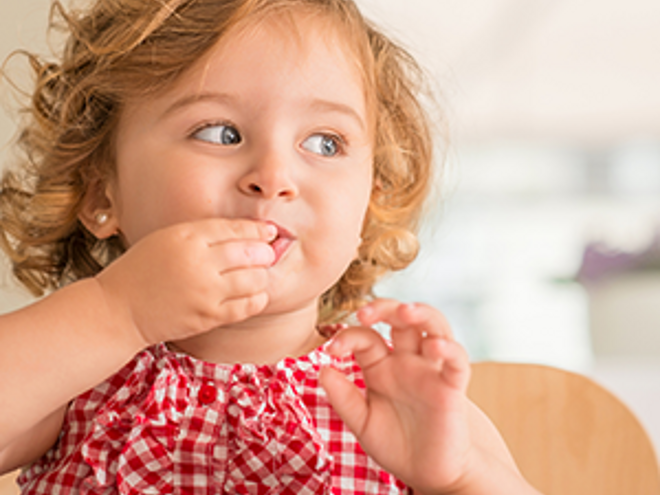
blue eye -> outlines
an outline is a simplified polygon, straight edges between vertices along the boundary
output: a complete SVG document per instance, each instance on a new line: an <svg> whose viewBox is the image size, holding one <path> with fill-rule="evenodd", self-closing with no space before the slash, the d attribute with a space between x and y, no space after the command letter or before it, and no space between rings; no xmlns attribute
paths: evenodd
<svg viewBox="0 0 660 495"><path fill-rule="evenodd" d="M242 138L238 130L234 127L230 125L209 125L194 133L193 137L202 141L225 146L230 146L240 144L242 140Z"/></svg>
<svg viewBox="0 0 660 495"><path fill-rule="evenodd" d="M342 142L339 137L322 134L314 134L306 139L302 144L302 148L313 153L326 157L332 157L341 153L342 149Z"/></svg>

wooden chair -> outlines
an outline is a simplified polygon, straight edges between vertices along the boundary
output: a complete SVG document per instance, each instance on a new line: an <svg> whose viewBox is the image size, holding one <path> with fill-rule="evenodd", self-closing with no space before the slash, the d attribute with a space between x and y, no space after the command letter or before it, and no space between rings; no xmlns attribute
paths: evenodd
<svg viewBox="0 0 660 495"><path fill-rule="evenodd" d="M536 365L483 362L473 365L473 375L468 394L474 402L486 412L501 432L525 477L545 495L660 495L660 469L650 440L638 421L623 403L599 385L583 376L549 367Z"/></svg>
<svg viewBox="0 0 660 495"><path fill-rule="evenodd" d="M468 394L491 418L501 432L525 477L545 495L660 495L660 470L649 438L634 416L617 398L595 383L583 376L545 366L502 363L476 363L473 367L473 375ZM0 495L16 495L18 491L13 482L16 472L0 478Z"/></svg>
<svg viewBox="0 0 660 495"><path fill-rule="evenodd" d="M15 479L20 472L16 471L0 477L0 495L17 495L20 493L16 484L15 483Z"/></svg>

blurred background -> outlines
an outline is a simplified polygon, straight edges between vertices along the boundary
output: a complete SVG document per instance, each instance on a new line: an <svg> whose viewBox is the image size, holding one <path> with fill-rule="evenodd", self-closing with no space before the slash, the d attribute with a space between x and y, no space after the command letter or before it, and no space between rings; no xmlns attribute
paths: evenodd
<svg viewBox="0 0 660 495"><path fill-rule="evenodd" d="M437 182L439 197L430 211L421 236L423 248L418 260L406 271L387 278L377 288L377 294L430 303L442 310L474 360L498 360L543 363L591 375L630 405L660 447L660 3L656 0L358 0L365 13L409 49L427 70L450 130L450 144L444 169ZM47 54L45 31L50 0L2 0L4 14L0 19L0 55L3 59L13 50L23 46ZM6 84L1 97L5 107L0 120L0 157L4 163L11 159L11 143L15 136L15 110ZM4 273L1 278L0 311L7 311L31 301Z"/></svg>

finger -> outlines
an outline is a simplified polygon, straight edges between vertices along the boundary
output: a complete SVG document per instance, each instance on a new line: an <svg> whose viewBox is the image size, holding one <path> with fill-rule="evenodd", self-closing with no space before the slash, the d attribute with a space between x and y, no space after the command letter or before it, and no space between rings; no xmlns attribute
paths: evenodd
<svg viewBox="0 0 660 495"><path fill-rule="evenodd" d="M441 362L444 358L443 350L444 344L444 339L437 337L426 337L421 344L421 353L424 358L430 361L442 363Z"/></svg>
<svg viewBox="0 0 660 495"><path fill-rule="evenodd" d="M394 353L410 353L419 354L422 340L423 340L423 336L421 332L413 328L405 327L393 326L391 330L390 336L392 343Z"/></svg>
<svg viewBox="0 0 660 495"><path fill-rule="evenodd" d="M364 394L339 371L333 368L327 367L323 367L321 371L319 378L320 385L325 391L331 405L343 421L356 436L359 436L364 429L368 415L368 406Z"/></svg>
<svg viewBox="0 0 660 495"><path fill-rule="evenodd" d="M405 313L403 320L400 316L401 307L408 306L392 299L378 299L360 310L358 317L363 323L367 325L379 322L388 323L391 327L390 337L392 341L394 352L409 353L419 353L421 340L423 335L421 331L412 327L405 319Z"/></svg>
<svg viewBox="0 0 660 495"><path fill-rule="evenodd" d="M436 309L425 304L417 303L409 303L403 304L393 299L379 299L370 303L359 310L357 315L360 322L366 326L370 326L378 322L384 322L395 328L414 328L422 335L430 335L453 339L451 328L445 317Z"/></svg>
<svg viewBox="0 0 660 495"><path fill-rule="evenodd" d="M451 387L462 391L466 390L469 382L470 374L470 367L468 355L462 346L456 342L441 338L435 337L426 337L422 343L422 355L426 358L438 364L441 376L447 385Z"/></svg>
<svg viewBox="0 0 660 495"><path fill-rule="evenodd" d="M367 326L370 326L376 323L391 319L396 310L402 303L394 299L380 298L371 302L364 306L357 312L357 316L360 322Z"/></svg>
<svg viewBox="0 0 660 495"><path fill-rule="evenodd" d="M220 264L220 273L224 274L229 271L243 268L256 266L267 267L271 266L275 260L275 255L274 251L270 245L262 241L236 241L234 242L226 242L214 245L213 249Z"/></svg>
<svg viewBox="0 0 660 495"><path fill-rule="evenodd" d="M396 311L395 317L399 319L401 325L405 325L415 328L424 336L435 336L449 339L453 339L453 333L448 322L442 313L432 306L420 303L413 303L409 304L403 304L398 307Z"/></svg>
<svg viewBox="0 0 660 495"><path fill-rule="evenodd" d="M268 285L268 274L266 269L257 267L230 271L221 274L221 280L219 290L219 297L223 300L245 297L265 291Z"/></svg>
<svg viewBox="0 0 660 495"><path fill-rule="evenodd" d="M247 296L224 300L218 307L215 326L220 326L245 320L262 312L267 306L269 299L268 295L264 291Z"/></svg>
<svg viewBox="0 0 660 495"><path fill-rule="evenodd" d="M379 362L390 354L390 350L384 339L374 329L363 327L351 327L340 331L333 339L327 349L330 354L341 357L353 354L356 360L361 367L365 369Z"/></svg>
<svg viewBox="0 0 660 495"><path fill-rule="evenodd" d="M202 229L207 236L209 244L213 245L231 240L261 240L265 242L272 241L277 235L277 227L271 224L259 221L244 219L233 219L215 218L202 220L195 222L196 227Z"/></svg>

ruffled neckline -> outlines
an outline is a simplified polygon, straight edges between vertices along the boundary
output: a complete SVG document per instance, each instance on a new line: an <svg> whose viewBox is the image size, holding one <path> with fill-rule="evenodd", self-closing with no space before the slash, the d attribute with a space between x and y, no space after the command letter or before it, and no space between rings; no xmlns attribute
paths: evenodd
<svg viewBox="0 0 660 495"><path fill-rule="evenodd" d="M203 438L221 445L226 454L218 475L223 493L261 494L266 486L270 493L324 494L330 492L333 460L301 396L301 391L310 384L316 388L320 367L340 362L325 352L326 343L306 355L296 358L285 358L272 365L209 363L160 344L148 349L140 355L123 385L112 394L94 417L92 429L84 441L81 449L85 462L93 468L94 475L84 481L92 494L116 484L121 494L137 495L156 488L162 493L169 493L177 484L174 461L181 439ZM139 459L143 470L149 470L148 478L134 476L135 459ZM203 436L195 430L200 424L203 431ZM151 444L147 454L142 446Z"/></svg>
<svg viewBox="0 0 660 495"><path fill-rule="evenodd" d="M167 361L175 361L187 375L200 379L212 380L218 382L230 382L233 376L273 376L284 372L297 382L305 378L299 372L307 374L310 370L333 364L337 364L341 359L330 356L327 352L328 341L308 353L298 357L285 357L272 364L236 363L216 363L197 358L175 348L171 348L164 342L151 347L147 351L155 357L156 362Z"/></svg>

